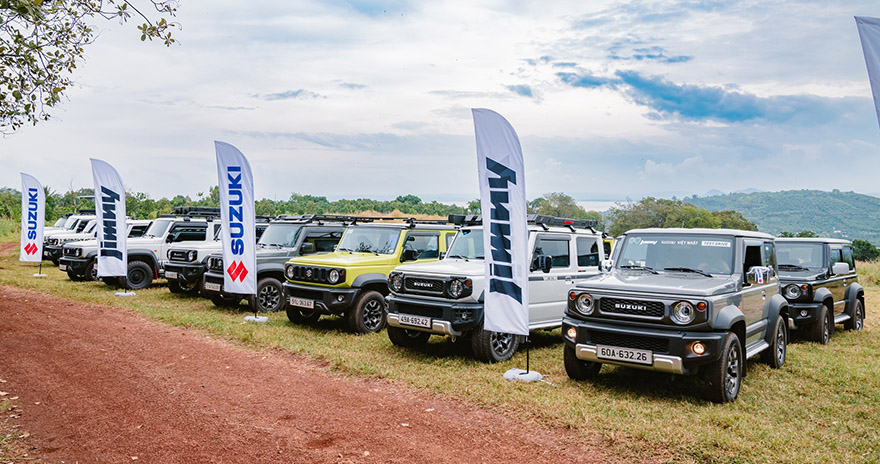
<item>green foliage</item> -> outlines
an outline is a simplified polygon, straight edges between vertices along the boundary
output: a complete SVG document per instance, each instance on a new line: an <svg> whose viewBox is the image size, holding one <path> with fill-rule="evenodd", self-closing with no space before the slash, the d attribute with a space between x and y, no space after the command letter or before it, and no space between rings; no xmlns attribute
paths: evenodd
<svg viewBox="0 0 880 464"><path fill-rule="evenodd" d="M631 229L653 227L710 228L729 228L745 230L758 230L755 225L744 218L740 213L730 210L712 212L689 203L678 200L658 199L651 197L647 197L636 203L618 204L610 209L608 215L608 221L612 224L608 232L614 236L619 235Z"/></svg>
<svg viewBox="0 0 880 464"><path fill-rule="evenodd" d="M814 232L807 230L806 230L799 232L796 236L796 237L801 238L815 238L819 236Z"/></svg>
<svg viewBox="0 0 880 464"><path fill-rule="evenodd" d="M854 258L860 261L873 261L880 257L880 250L869 242L864 240L854 239L852 242L853 246Z"/></svg>
<svg viewBox="0 0 880 464"><path fill-rule="evenodd" d="M529 211L531 213L575 219L584 219L595 220L598 225L597 229L602 229L603 225L602 217L601 213L594 211L587 211L576 203L574 199L570 196L560 192L546 194L528 203Z"/></svg>
<svg viewBox="0 0 880 464"><path fill-rule="evenodd" d="M691 197L684 200L711 211L722 210L733 210L741 212L744 217L758 225L761 231L782 236L783 231L812 231L823 237L857 237L876 243L880 243L880 229L876 226L880 218L880 198L855 193L836 190L829 192L814 190L793 190L777 192L762 192L747 194L732 194L707 197Z"/></svg>
<svg viewBox="0 0 880 464"><path fill-rule="evenodd" d="M155 23L128 0L0 0L0 134L12 133L25 123L35 124L50 117L48 110L56 105L72 82L71 77L74 70L83 59L85 46L93 42L96 30L90 20L98 18L128 21L133 14L139 16L144 22L138 26L142 40L157 38L169 47L174 41L170 29L177 26L162 17ZM141 0L144 4L154 8L160 15L175 16L176 2L169 0Z"/></svg>

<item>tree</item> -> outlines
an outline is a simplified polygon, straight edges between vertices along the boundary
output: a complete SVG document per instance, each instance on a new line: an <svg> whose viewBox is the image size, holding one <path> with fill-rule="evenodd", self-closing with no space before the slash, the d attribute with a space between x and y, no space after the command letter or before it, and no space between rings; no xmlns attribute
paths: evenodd
<svg viewBox="0 0 880 464"><path fill-rule="evenodd" d="M873 261L880 258L880 250L869 242L864 240L854 239L852 243L853 245L854 259L861 261Z"/></svg>
<svg viewBox="0 0 880 464"><path fill-rule="evenodd" d="M61 97L72 82L71 75L84 56L84 47L95 40L95 31L88 20L99 18L127 21L134 15L145 21L138 26L142 40L157 38L167 46L175 42L170 30L178 24L166 21L165 16L173 17L176 12L174 0L0 0L0 134L10 134L26 123L35 124L50 117L48 111L61 101ZM139 2L151 6L160 14L160 19L154 21L134 5Z"/></svg>
<svg viewBox="0 0 880 464"><path fill-rule="evenodd" d="M814 232L808 230L804 230L795 235L797 236L795 237L802 238L814 238L819 236Z"/></svg>
<svg viewBox="0 0 880 464"><path fill-rule="evenodd" d="M673 227L690 228L732 228L748 230L758 230L755 225L744 218L740 213L733 211L724 211L712 212L689 203L678 200L657 199L652 197L647 197L636 203L617 204L608 211L608 220L612 224L609 230L610 235L619 235L631 229L652 227L665 228Z"/></svg>

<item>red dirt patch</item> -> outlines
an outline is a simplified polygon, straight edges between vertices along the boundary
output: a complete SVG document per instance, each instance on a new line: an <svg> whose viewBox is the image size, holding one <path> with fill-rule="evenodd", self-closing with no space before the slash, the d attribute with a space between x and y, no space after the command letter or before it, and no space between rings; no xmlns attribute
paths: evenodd
<svg viewBox="0 0 880 464"><path fill-rule="evenodd" d="M402 462L575 462L583 463L627 460L603 446L589 444L570 431L525 423L495 412L420 393L381 380L354 380L335 375L306 359L275 352L255 353L192 331L164 326L117 308L83 304L12 287L0 287L0 379L6 380L2 389L20 397L17 422L32 433L26 442L37 449L30 456L53 462L150 462Z"/></svg>

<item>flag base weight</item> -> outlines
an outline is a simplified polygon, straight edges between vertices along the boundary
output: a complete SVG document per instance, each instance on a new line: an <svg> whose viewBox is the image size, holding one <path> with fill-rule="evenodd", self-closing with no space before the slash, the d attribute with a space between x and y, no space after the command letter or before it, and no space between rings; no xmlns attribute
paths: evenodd
<svg viewBox="0 0 880 464"><path fill-rule="evenodd" d="M265 316L255 316L247 315L249 316L245 316L244 320L248 322L264 323L268 322L269 317Z"/></svg>
<svg viewBox="0 0 880 464"><path fill-rule="evenodd" d="M528 371L521 369L516 368L512 368L506 372L503 377L507 380L516 381L532 382L536 381L540 381L543 379L543 375L535 371Z"/></svg>
<svg viewBox="0 0 880 464"><path fill-rule="evenodd" d="M134 292L117 292L113 295L119 297L131 297L136 295L136 293Z"/></svg>
<svg viewBox="0 0 880 464"><path fill-rule="evenodd" d="M36 273L32 275L34 276L32 277L47 277L47 275L46 274Z"/></svg>

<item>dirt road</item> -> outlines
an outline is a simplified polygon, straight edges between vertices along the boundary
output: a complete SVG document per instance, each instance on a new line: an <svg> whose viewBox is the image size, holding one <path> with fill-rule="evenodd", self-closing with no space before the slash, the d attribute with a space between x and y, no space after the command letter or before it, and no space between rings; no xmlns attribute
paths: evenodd
<svg viewBox="0 0 880 464"><path fill-rule="evenodd" d="M35 448L29 455L45 462L187 462L259 463L270 462L461 463L498 462L601 462L626 460L603 446L585 444L569 431L549 429L471 405L465 405L379 380L358 380L336 375L308 359L277 352L257 353L189 330L169 327L117 308L88 305L17 288L0 286L0 381L0 390L18 398L20 416L10 420L31 434L25 442Z"/></svg>

